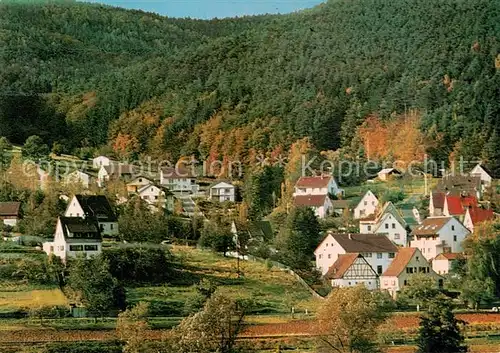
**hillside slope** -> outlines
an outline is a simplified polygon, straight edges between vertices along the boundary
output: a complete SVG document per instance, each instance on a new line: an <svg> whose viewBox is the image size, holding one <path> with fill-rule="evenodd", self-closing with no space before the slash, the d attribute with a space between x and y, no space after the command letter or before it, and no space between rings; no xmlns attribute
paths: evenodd
<svg viewBox="0 0 500 353"><path fill-rule="evenodd" d="M119 154L129 157L144 154L193 155L203 158L211 157L244 159L253 152L286 150L297 139L308 136L318 150L352 147L357 128L370 113L386 121L411 109L419 111L421 129L429 152L437 158L447 159L451 153L498 162L500 115L500 6L488 0L445 0L437 2L418 0L331 0L326 4L300 13L278 16L263 16L215 21L178 20L132 11L75 3L53 3L42 5L0 4L0 41L6 43L0 51L0 83L8 93L0 103L0 133L20 143L31 131L21 133L8 127L17 124L20 118L36 122L57 114L59 123L42 129L48 142L60 141L69 152L87 146L99 146L109 143ZM28 107L21 118L14 107L20 105Z"/></svg>

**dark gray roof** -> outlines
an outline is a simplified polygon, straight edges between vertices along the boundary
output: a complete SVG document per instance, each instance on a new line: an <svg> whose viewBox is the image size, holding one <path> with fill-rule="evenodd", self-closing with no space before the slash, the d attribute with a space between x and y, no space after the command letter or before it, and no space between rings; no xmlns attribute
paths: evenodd
<svg viewBox="0 0 500 353"><path fill-rule="evenodd" d="M85 240L100 240L102 239L97 221L95 218L66 217L59 217L60 220L64 236L66 240L72 240L76 241Z"/></svg>
<svg viewBox="0 0 500 353"><path fill-rule="evenodd" d="M116 222L117 218L113 210L111 205L106 197L102 195L75 195L84 212L86 217L92 217L96 218L99 222Z"/></svg>

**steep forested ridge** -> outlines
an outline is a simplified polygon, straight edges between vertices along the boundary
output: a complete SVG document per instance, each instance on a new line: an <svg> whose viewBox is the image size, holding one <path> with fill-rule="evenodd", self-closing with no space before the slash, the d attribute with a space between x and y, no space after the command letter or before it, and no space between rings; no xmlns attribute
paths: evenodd
<svg viewBox="0 0 500 353"><path fill-rule="evenodd" d="M168 18L141 12L72 2L50 2L42 4L0 3L0 84L4 93L0 101L0 133L19 143L34 131L23 120L34 124L48 142L60 142L68 153L109 144L120 156L135 157L145 154L173 156L194 155L199 158L235 158L247 160L259 152L286 151L293 142L307 136L317 150L362 149L357 128L371 115L384 125L392 123L411 110L418 116L418 126L427 152L441 160L461 154L468 158L484 159L496 166L500 160L500 38L500 7L495 0L448 0L434 1L412 0L331 0L321 6L295 14L206 21Z"/></svg>

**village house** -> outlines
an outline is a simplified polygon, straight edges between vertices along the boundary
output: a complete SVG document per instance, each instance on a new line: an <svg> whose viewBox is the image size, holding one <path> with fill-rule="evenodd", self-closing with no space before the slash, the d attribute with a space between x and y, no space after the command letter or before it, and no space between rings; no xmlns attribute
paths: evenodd
<svg viewBox="0 0 500 353"><path fill-rule="evenodd" d="M463 223L466 228L472 233L474 232L474 227L483 222L495 219L495 215L492 209L484 209L480 207L470 207L466 209Z"/></svg>
<svg viewBox="0 0 500 353"><path fill-rule="evenodd" d="M43 249L48 255L53 254L61 258L64 263L68 258L80 255L92 256L100 254L102 250L102 238L100 233L98 224L96 219L89 217L85 218L77 217L59 217L57 223L53 242L43 242Z"/></svg>
<svg viewBox="0 0 500 353"><path fill-rule="evenodd" d="M118 221L111 205L106 197L102 195L75 195L68 204L67 208L64 214L65 217L75 217L96 219L98 223L100 233L103 235L112 236L118 235Z"/></svg>
<svg viewBox="0 0 500 353"><path fill-rule="evenodd" d="M329 268L337 261L339 255L351 253L360 253L374 270L378 274L382 274L387 268L392 261L398 248L384 235L372 234L337 234L329 232L318 246L314 252L316 260L316 268L324 275L328 272Z"/></svg>
<svg viewBox="0 0 500 353"><path fill-rule="evenodd" d="M108 166L116 162L105 156L100 156L93 158L92 163L93 168L97 170L101 168L103 166Z"/></svg>
<svg viewBox="0 0 500 353"><path fill-rule="evenodd" d="M171 212L175 211L174 210L174 204L175 200L174 196L167 188L153 184L143 185L137 192L137 195L143 200L151 206L153 210L157 211L161 208L164 208Z"/></svg>
<svg viewBox="0 0 500 353"><path fill-rule="evenodd" d="M75 170L67 175L64 180L65 185L75 185L80 184L83 188L87 189L91 186L92 177L90 174L79 170Z"/></svg>
<svg viewBox="0 0 500 353"><path fill-rule="evenodd" d="M373 216L360 220L360 233L385 234L391 241L400 246L407 246L408 241L407 236L406 222L405 221L395 206L391 202L387 202L377 216Z"/></svg>
<svg viewBox="0 0 500 353"><path fill-rule="evenodd" d="M379 204L378 198L374 195L372 191L368 190L363 196L359 202L354 209L354 219L358 219L366 217L371 215L375 213Z"/></svg>
<svg viewBox="0 0 500 353"><path fill-rule="evenodd" d="M105 165L101 166L98 172L98 184L100 187L104 186L107 181L114 180L122 180L126 182L131 181L135 173L136 167L132 165L126 164L112 163L109 165Z"/></svg>
<svg viewBox="0 0 500 353"><path fill-rule="evenodd" d="M431 265L419 249L411 247L409 248L400 248L394 259L390 265L380 278L380 289L388 291L394 298L404 286L406 286L411 275L417 273L423 273L436 280L436 287L442 287L443 279L433 271Z"/></svg>
<svg viewBox="0 0 500 353"><path fill-rule="evenodd" d="M471 170L470 175L472 176L479 177L481 181L482 191L483 191L491 185L493 179L492 174L485 166L479 163Z"/></svg>
<svg viewBox="0 0 500 353"><path fill-rule="evenodd" d="M198 193L199 189L199 185L196 184L196 177L188 169L176 167L177 168L166 167L160 169L160 185L167 187L171 191L175 193L188 194L194 194Z"/></svg>
<svg viewBox="0 0 500 353"><path fill-rule="evenodd" d="M480 200L482 187L481 186L481 179L479 176L463 175L446 175L439 181L436 187L436 191L445 193L446 195L461 196L471 196L475 197Z"/></svg>
<svg viewBox="0 0 500 353"><path fill-rule="evenodd" d="M331 282L332 287L351 287L362 283L367 288L371 290L379 289L379 277L364 257L359 253L340 254L336 261L329 269L324 277Z"/></svg>
<svg viewBox="0 0 500 353"><path fill-rule="evenodd" d="M439 192L435 191L437 192L431 192L430 194L429 209L429 213L430 217L443 216L444 205L446 194L443 192Z"/></svg>
<svg viewBox="0 0 500 353"><path fill-rule="evenodd" d="M300 177L295 186L293 196L300 196L323 195L330 195L334 196L343 195L344 190L339 187L336 181L332 176L328 175L322 175L324 176Z"/></svg>
<svg viewBox="0 0 500 353"><path fill-rule="evenodd" d="M377 173L378 178L382 181L387 181L395 177L397 177L401 176L401 172L394 168L386 168L384 169L383 169Z"/></svg>
<svg viewBox="0 0 500 353"><path fill-rule="evenodd" d="M209 188L209 199L214 201L223 202L228 201L235 202L236 196L236 190L235 186L227 182L222 181L217 183Z"/></svg>
<svg viewBox="0 0 500 353"><path fill-rule="evenodd" d="M475 196L462 196L446 195L444 199L443 216L454 216L463 221L467 208L472 207L476 207L478 203Z"/></svg>
<svg viewBox="0 0 500 353"><path fill-rule="evenodd" d="M469 231L459 220L454 217L431 217L424 220L419 226L415 227L411 234L412 238L410 242L410 246L419 249L426 258L426 259L431 260L441 253L457 253L463 251L462 242L469 233Z"/></svg>
<svg viewBox="0 0 500 353"><path fill-rule="evenodd" d="M18 221L20 218L20 210L21 202L0 202L0 218L4 225L14 227L16 226Z"/></svg>
<svg viewBox="0 0 500 353"><path fill-rule="evenodd" d="M461 259L465 259L464 255L459 253L441 253L435 257L432 261L432 267L435 272L440 275L445 275L449 273L452 269L454 263Z"/></svg>
<svg viewBox="0 0 500 353"><path fill-rule="evenodd" d="M323 219L330 215L332 212L332 202L328 196L329 195L298 195L293 198L294 204L297 207L308 207L312 209L318 218Z"/></svg>
<svg viewBox="0 0 500 353"><path fill-rule="evenodd" d="M136 177L126 184L127 192L129 195L132 194L137 194L138 190L143 187L147 185L154 184L152 178L148 178L141 175Z"/></svg>

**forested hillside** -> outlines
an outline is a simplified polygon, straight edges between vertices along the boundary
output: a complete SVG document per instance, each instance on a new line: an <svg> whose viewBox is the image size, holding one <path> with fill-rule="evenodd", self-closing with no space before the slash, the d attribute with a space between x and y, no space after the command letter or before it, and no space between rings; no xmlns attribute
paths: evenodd
<svg viewBox="0 0 500 353"><path fill-rule="evenodd" d="M0 84L3 94L0 100L0 133L16 143L22 143L27 136L37 132L49 143L58 142L67 153L89 153L103 146L111 147L119 157L136 158L145 155L174 157L193 155L199 158L238 159L248 162L258 153L286 153L293 142L308 136L313 148L319 151L339 149L381 159L394 157L402 147L395 138L387 142L393 128L404 126L414 145L407 157L421 157L425 152L443 161L462 156L486 161L495 169L500 163L500 7L495 1L483 0L330 0L325 4L297 14L205 21L167 18L141 12L72 2L48 2L41 4L0 2ZM366 139L373 141L370 152L366 147Z"/></svg>

